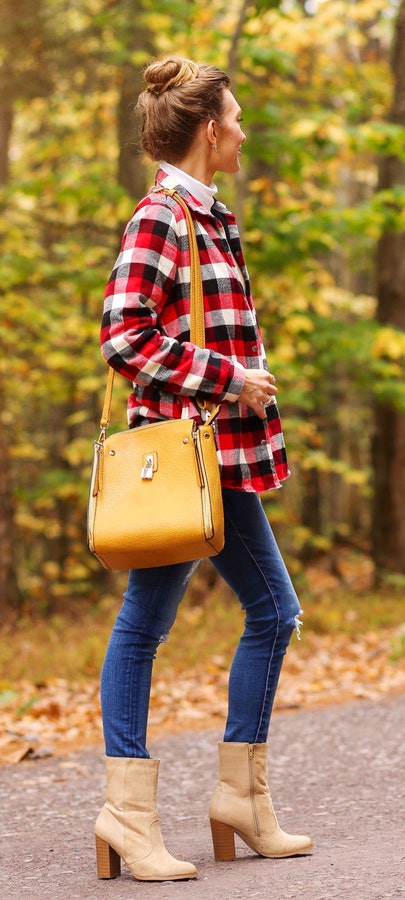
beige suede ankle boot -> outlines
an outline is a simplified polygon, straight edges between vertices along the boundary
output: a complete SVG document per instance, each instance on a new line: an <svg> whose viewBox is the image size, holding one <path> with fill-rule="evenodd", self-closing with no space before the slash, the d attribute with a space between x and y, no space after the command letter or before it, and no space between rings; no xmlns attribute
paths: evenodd
<svg viewBox="0 0 405 900"><path fill-rule="evenodd" d="M144 881L168 881L194 878L197 874L196 868L190 863L177 860L166 851L161 833L157 808L157 789L159 760L139 758L118 758L106 757L107 785L107 799L97 819L95 826L98 878L113 878L120 875L120 862L122 858L135 878Z"/></svg>
<svg viewBox="0 0 405 900"><path fill-rule="evenodd" d="M313 845L311 839L304 835L289 835L280 828L273 808L267 781L267 744L254 744L225 742L219 744L219 780L210 804L209 811L215 858L217 860L227 861L236 859L235 842L236 833L250 848L263 857L278 858L296 855L307 852Z"/></svg>

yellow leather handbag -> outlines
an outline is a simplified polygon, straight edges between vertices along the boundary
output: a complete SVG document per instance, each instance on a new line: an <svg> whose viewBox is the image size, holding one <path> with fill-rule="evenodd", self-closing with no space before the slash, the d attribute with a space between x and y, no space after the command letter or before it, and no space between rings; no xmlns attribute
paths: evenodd
<svg viewBox="0 0 405 900"><path fill-rule="evenodd" d="M169 420L142 426L105 436L109 425L114 372L110 367L100 427L100 437L94 444L93 462L88 503L88 546L106 569L117 570L161 566L216 555L224 545L224 525L221 486L215 441L215 419L221 407L213 408L203 424L199 425L192 419ZM175 191L166 191L180 203L186 212L191 258L191 292L190 321L191 341L202 347L205 343L203 304L200 263L192 217L186 204Z"/></svg>

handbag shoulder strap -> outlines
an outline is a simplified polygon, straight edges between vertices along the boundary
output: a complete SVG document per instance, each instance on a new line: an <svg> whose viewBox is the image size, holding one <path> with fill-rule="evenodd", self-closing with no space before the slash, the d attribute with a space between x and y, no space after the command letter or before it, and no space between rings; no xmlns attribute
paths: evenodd
<svg viewBox="0 0 405 900"><path fill-rule="evenodd" d="M162 192L176 200L184 210L186 218L190 256L190 338L191 342L202 348L205 346L205 337L204 314L202 280L200 260L194 224L190 210L187 204L181 196L173 189L162 189Z"/></svg>
<svg viewBox="0 0 405 900"><path fill-rule="evenodd" d="M191 213L187 204L181 196L173 189L161 188L161 192L173 198L179 203L185 212L190 252L190 341L203 349L205 345L204 313L201 267L195 229ZM99 426L104 434L109 425L112 395L115 371L110 365L109 367L103 408Z"/></svg>

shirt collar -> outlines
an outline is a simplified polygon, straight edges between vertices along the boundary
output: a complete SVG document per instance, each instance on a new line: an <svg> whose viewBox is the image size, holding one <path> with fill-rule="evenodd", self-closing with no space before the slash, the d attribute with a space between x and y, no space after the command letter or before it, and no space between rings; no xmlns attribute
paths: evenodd
<svg viewBox="0 0 405 900"><path fill-rule="evenodd" d="M217 192L217 187L213 182L208 186L204 184L179 168L166 162L162 162L160 167L165 177L161 180L162 186L173 188L180 185L185 188L190 195L203 207L206 212L210 212Z"/></svg>

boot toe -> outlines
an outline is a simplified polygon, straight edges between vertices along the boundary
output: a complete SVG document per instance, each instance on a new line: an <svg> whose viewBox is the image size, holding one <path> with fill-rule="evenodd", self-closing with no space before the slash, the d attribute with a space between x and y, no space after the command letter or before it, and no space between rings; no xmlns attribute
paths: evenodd
<svg viewBox="0 0 405 900"><path fill-rule="evenodd" d="M261 849L259 851L260 855L271 858L281 858L303 854L307 853L312 849L313 845L311 838L305 835L290 835L280 829L277 834L277 840L273 840L269 842L263 842Z"/></svg>

